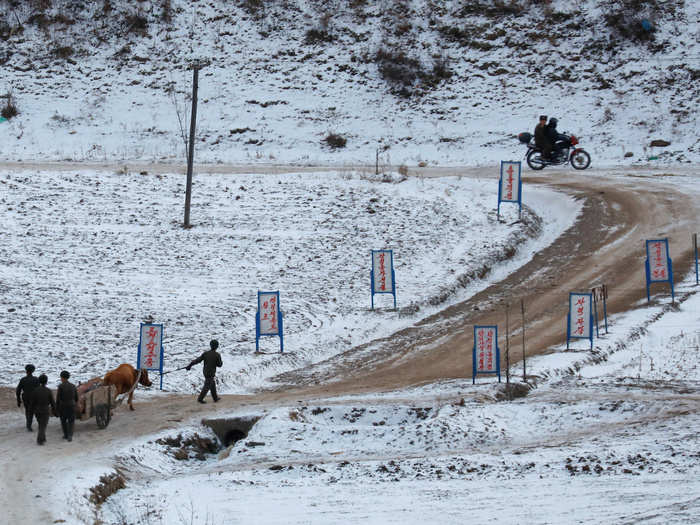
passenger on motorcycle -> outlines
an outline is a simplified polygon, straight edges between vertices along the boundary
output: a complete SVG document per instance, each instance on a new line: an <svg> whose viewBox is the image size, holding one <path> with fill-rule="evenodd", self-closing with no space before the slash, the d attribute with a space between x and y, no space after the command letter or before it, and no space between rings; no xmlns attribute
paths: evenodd
<svg viewBox="0 0 700 525"><path fill-rule="evenodd" d="M556 129L558 121L555 117L551 117L547 125L545 130L547 138L551 145L549 151L549 155L547 154L547 150L543 149L544 153L546 159L550 159L552 154L558 155L564 145L569 146L565 142L569 140L567 136L559 133Z"/></svg>
<svg viewBox="0 0 700 525"><path fill-rule="evenodd" d="M547 132L547 116L542 114L539 118L539 122L536 126L534 132L534 137L536 146L542 150L546 158L548 158L551 152L552 148L552 144L548 137Z"/></svg>

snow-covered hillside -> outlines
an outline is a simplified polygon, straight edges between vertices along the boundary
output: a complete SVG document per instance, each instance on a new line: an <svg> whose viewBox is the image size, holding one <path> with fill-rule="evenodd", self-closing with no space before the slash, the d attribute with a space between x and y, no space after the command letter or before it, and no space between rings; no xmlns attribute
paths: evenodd
<svg viewBox="0 0 700 525"><path fill-rule="evenodd" d="M576 133L593 156L593 165L663 161L699 161L697 118L700 3L696 2L603 0L537 2L533 0L460 2L456 1L287 0L216 2L173 0L133 2L111 0L24 2L0 0L0 62L3 68L0 105L17 107L18 115L0 124L3 140L0 157L9 160L47 159L56 160L184 160L193 61L201 60L196 161L201 162L259 162L347 164L406 164L482 164L523 155L513 134L532 128L540 112L560 117L560 129ZM667 148L648 147L654 138L671 142ZM346 141L325 141L335 135Z"/></svg>

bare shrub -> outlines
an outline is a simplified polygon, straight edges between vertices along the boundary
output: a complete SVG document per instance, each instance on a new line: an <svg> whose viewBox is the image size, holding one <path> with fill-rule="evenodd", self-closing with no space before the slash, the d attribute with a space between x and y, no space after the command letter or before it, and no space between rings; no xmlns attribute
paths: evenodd
<svg viewBox="0 0 700 525"><path fill-rule="evenodd" d="M125 15L126 32L129 33L133 32L134 33L142 36L147 34L148 28L148 20L144 15L137 13Z"/></svg>
<svg viewBox="0 0 700 525"><path fill-rule="evenodd" d="M172 21L172 16L173 10L171 0L162 0L161 11L161 18L165 23L170 24Z"/></svg>
<svg viewBox="0 0 700 525"><path fill-rule="evenodd" d="M487 34L485 27L467 25L462 27L452 26L444 26L438 27L438 32L448 41L457 43L462 46L476 49L486 51L493 49L493 45L487 42L483 42L479 39L489 39L490 34ZM497 32L493 32L493 39L497 38L500 36Z"/></svg>
<svg viewBox="0 0 700 525"><path fill-rule="evenodd" d="M657 19L663 14L664 6L657 0L608 0L604 5L604 21L613 34L628 40L643 42L650 42L654 40L656 28L648 20Z"/></svg>
<svg viewBox="0 0 700 525"><path fill-rule="evenodd" d="M305 44L310 45L321 43L329 43L334 41L334 36L325 29L311 29L306 32L305 37Z"/></svg>
<svg viewBox="0 0 700 525"><path fill-rule="evenodd" d="M67 59L71 57L75 53L74 49L70 46L62 46L58 45L52 50L52 54L57 57L63 59Z"/></svg>
<svg viewBox="0 0 700 525"><path fill-rule="evenodd" d="M262 18L264 15L264 0L239 0L239 5L250 15L255 18Z"/></svg>
<svg viewBox="0 0 700 525"><path fill-rule="evenodd" d="M525 9L525 5L518 0L487 0L485 1L475 1L465 2L464 5L457 14L458 17L464 18L472 16L503 17L506 16L515 16L521 14Z"/></svg>
<svg viewBox="0 0 700 525"><path fill-rule="evenodd" d="M89 501L95 505L98 506L105 502L110 496L126 486L126 481L123 475L118 471L113 472L115 473L101 476L99 480L99 484L90 488L90 492Z"/></svg>
<svg viewBox="0 0 700 525"><path fill-rule="evenodd" d="M441 81L450 78L452 74L448 67L447 61L443 57L435 59L431 67L425 65L417 59L410 57L403 51L396 51L384 48L380 48L376 53L374 58L381 76L394 87L394 92L400 96L409 97L422 90L436 87Z"/></svg>
<svg viewBox="0 0 700 525"><path fill-rule="evenodd" d="M13 32L11 25L4 19L0 19L0 37L3 41L7 41L9 39Z"/></svg>
<svg viewBox="0 0 700 525"><path fill-rule="evenodd" d="M5 104L0 111L0 115L6 119L9 120L19 114L12 92L8 91L4 98L6 99Z"/></svg>
<svg viewBox="0 0 700 525"><path fill-rule="evenodd" d="M346 147L347 142L346 138L338 134L333 133L329 133L323 140L327 145L333 149L338 149Z"/></svg>
<svg viewBox="0 0 700 525"><path fill-rule="evenodd" d="M220 448L217 442L210 438L201 436L196 433L187 438L183 438L182 433L175 437L166 437L157 439L155 443L167 446L174 458L180 461L188 460L192 457L202 461L206 459L206 454L215 454Z"/></svg>

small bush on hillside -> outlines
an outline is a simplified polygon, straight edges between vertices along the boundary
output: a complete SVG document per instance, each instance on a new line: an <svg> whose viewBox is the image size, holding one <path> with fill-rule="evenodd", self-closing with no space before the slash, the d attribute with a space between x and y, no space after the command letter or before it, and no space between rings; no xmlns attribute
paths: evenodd
<svg viewBox="0 0 700 525"><path fill-rule="evenodd" d="M44 13L34 13L27 19L27 23L35 26L41 29L48 27L50 21L48 16Z"/></svg>
<svg viewBox="0 0 700 525"><path fill-rule="evenodd" d="M376 53L374 59L380 73L383 78L393 86L395 94L408 98L417 92L417 90L436 87L441 81L450 78L452 74L448 67L447 62L444 58L436 59L430 69L417 59L410 57L402 51L396 51L380 48Z"/></svg>
<svg viewBox="0 0 700 525"><path fill-rule="evenodd" d="M140 14L131 14L125 16L125 21L127 28L127 34L132 32L142 36L146 34L148 29L148 21L146 17Z"/></svg>
<svg viewBox="0 0 700 525"><path fill-rule="evenodd" d="M664 7L656 0L608 0L604 5L604 22L614 35L633 41L653 41L655 36L655 27L650 21L659 18L663 13Z"/></svg>
<svg viewBox="0 0 700 525"><path fill-rule="evenodd" d="M70 57L74 54L74 49L70 46L59 46L61 45L55 47L52 51L53 55L59 58L66 59Z"/></svg>
<svg viewBox="0 0 700 525"><path fill-rule="evenodd" d="M493 33L486 33L486 28L477 26L466 26L462 27L450 26L441 26L436 29L447 41L457 43L462 46L485 51L493 49L494 45L478 39L489 39L492 34L494 40L501 36L497 31Z"/></svg>
<svg viewBox="0 0 700 525"><path fill-rule="evenodd" d="M51 0L34 0L34 1L30 3L32 8L39 11L43 11L51 7L52 3Z"/></svg>
<svg viewBox="0 0 700 525"><path fill-rule="evenodd" d="M264 0L239 0L239 5L250 15L255 18L261 18L264 14Z"/></svg>
<svg viewBox="0 0 700 525"><path fill-rule="evenodd" d="M323 140L327 145L333 149L337 149L344 148L347 143L347 139L341 135L333 133L329 133Z"/></svg>
<svg viewBox="0 0 700 525"><path fill-rule="evenodd" d="M3 19L4 20L0 20L0 38L4 41L8 40L10 37L12 33L12 28L9 23L5 20Z"/></svg>
<svg viewBox="0 0 700 525"><path fill-rule="evenodd" d="M171 0L162 0L161 11L161 18L165 23L170 24L172 21L172 16L173 10Z"/></svg>
<svg viewBox="0 0 700 525"><path fill-rule="evenodd" d="M321 43L328 43L333 42L335 38L332 34L327 31L323 29L311 29L306 32L305 39L305 44L310 45Z"/></svg>
<svg viewBox="0 0 700 525"><path fill-rule="evenodd" d="M4 105L0 111L0 115L6 119L9 120L14 117L19 113L12 92L9 90L5 96L6 101Z"/></svg>
<svg viewBox="0 0 700 525"><path fill-rule="evenodd" d="M474 1L466 2L457 14L458 17L463 18L474 16L499 17L508 16L513 16L521 14L525 9L525 5L518 0L488 0L484 1Z"/></svg>

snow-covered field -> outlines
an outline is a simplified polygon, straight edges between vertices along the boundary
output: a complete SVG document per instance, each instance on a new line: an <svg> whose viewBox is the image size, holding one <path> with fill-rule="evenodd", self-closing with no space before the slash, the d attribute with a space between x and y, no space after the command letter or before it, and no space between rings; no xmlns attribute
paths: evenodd
<svg viewBox="0 0 700 525"><path fill-rule="evenodd" d="M277 373L304 366L392 332L474 292L487 282L471 275L510 256L508 263L487 277L506 274L571 225L581 206L569 198L544 189L528 189L524 202L549 224L543 235L539 220L526 209L523 222L518 222L517 205L503 203L500 223L496 217L498 170L489 169L479 179L459 178L423 179L356 173L333 173L273 175L199 175L195 178L191 230L182 229L185 179L182 175L148 175L137 173L0 171L0 202L6 209L0 239L0 284L6 309L2 328L0 384L13 385L29 358L55 382L61 369L69 369L78 381L95 377L123 362L135 363L140 321L164 323L166 372L185 365L218 338L225 365L219 375L222 393L249 393ZM257 290L279 290L284 318L285 354L279 354L279 338L261 338L261 353L255 353L255 319ZM375 311L370 311L370 249L394 249L398 311L393 311L392 296L375 295ZM164 389L171 391L195 391L200 376L181 370L165 376Z"/></svg>
<svg viewBox="0 0 700 525"><path fill-rule="evenodd" d="M300 405L226 415L262 417L243 441L203 460L195 459L196 447L156 443L156 438L175 437L172 431L119 451L122 469L141 474L109 500L102 511L114 523L185 523L420 523L430 520L436 523L490 522L513 523L696 523L700 518L700 442L697 438L700 373L698 366L700 301L693 279L680 286L681 306L660 305L612 318L610 334L596 340L596 351L560 352L529 361L529 374L550 378L524 398L509 403L495 402L496 382L456 381L372 397L354 397L325 400L323 404ZM196 434L214 439L208 427L196 425L182 429L183 439ZM175 459L176 452L185 450L185 458Z"/></svg>
<svg viewBox="0 0 700 525"><path fill-rule="evenodd" d="M497 162L523 156L514 134L531 130L539 113L560 117L560 130L575 132L598 166L697 165L700 161L697 115L700 2L660 2L653 44L616 36L606 21L609 3L598 0L537 2L513 16L514 2L319 2L295 0L120 2L0 2L1 107L11 100L20 113L0 123L2 141L0 177L0 386L13 387L30 361L55 384L62 368L80 382L135 358L140 321L164 323L166 372L184 365L218 338L225 365L218 375L221 393L253 395L280 373L302 368L407 326L502 279L575 223L581 204L555 190L525 186L522 223L513 204L502 206L503 222L496 221ZM113 422L115 442L88 446L89 433L60 444L54 419L48 445L32 456L14 445L33 442L19 410L0 413L6 439L0 446L0 498L11 518L51 513L55 523L133 525L505 523L509 524L700 523L700 329L700 300L693 276L679 276L677 308L663 299L610 319L610 333L595 339L594 351L558 345L528 363L530 394L507 403L494 379L445 381L395 392L219 409L216 418L259 417L246 437L226 448L200 419L172 415L167 429L137 439ZM185 178L180 172L189 117L192 61L207 61L200 74L192 229L182 229ZM275 338L263 338L261 353L255 353L255 303L257 290L280 290L285 330L285 354ZM394 249L398 310L391 310L390 296L376 297L377 311L369 311L370 249ZM383 76L380 55L400 51L393 59L420 71L406 98ZM406 178L398 166L485 166L479 177ZM194 393L200 386L200 373L179 371L165 376L166 393ZM103 475L127 480L99 507L88 499ZM687 168L680 176L647 176L697 192L697 179ZM421 77L441 63L452 73L421 93ZM162 163L155 168L105 170L94 163L125 164ZM300 166L297 174L260 173L270 164ZM75 170L30 164L47 161L78 161ZM231 163L255 167L250 174L221 173ZM336 149L324 141L333 132L348 141ZM324 172L303 173L311 165L335 166ZM167 395L154 389L138 394L159 400ZM650 147L653 138L670 141L668 147ZM510 372L519 378L520 362Z"/></svg>
<svg viewBox="0 0 700 525"><path fill-rule="evenodd" d="M69 367L78 379L93 376L96 368L134 359L138 322L147 315L166 323L166 363L182 364L216 334L224 349L223 390L246 393L265 385L268 377L413 322L431 310L429 299L451 289L443 305L468 295L505 274L572 224L579 204L560 194L525 186L526 222L517 224L515 207L505 208L506 223L494 220L494 173L479 179L407 179L394 174L387 183L362 173L267 175L205 175L197 178L192 231L180 228L182 175L34 172L5 170L1 177L8 220L3 231L3 296L14 303L3 329L4 385L13 385L28 358L55 380L58 369ZM700 385L698 361L700 302L692 276L677 285L678 308L660 295L658 303L610 319L610 333L595 339L595 350L557 348L528 362L528 375L539 384L527 397L503 403L494 379L448 381L379 395L338 397L311 402L220 411L216 418L260 417L246 437L227 449L200 420L183 421L181 427L134 440L122 438L107 449L85 453L77 477L73 457L55 459L44 502L66 523L154 524L317 523L462 523L466 521L517 523L693 523L700 519L700 446L696 434ZM255 282L283 290L290 355L278 355L274 342L266 341L264 355L253 354ZM368 252L371 244L396 242L400 311L368 311ZM103 475L114 473L114 465L126 475L127 483L96 510L86 499ZM493 273L463 289L455 285L462 264L495 265ZM193 392L198 377L174 373L165 382L170 391ZM519 243L516 256L497 264L498 253L523 239L526 223L537 224L536 238ZM213 453L203 453L196 436L218 443ZM306 264L326 278L307 281ZM5 416L8 425L22 426L20 413ZM678 175L667 182L685 184L691 179ZM342 290L334 302L325 288ZM434 276L435 287L425 287L425 275ZM316 340L324 341L324 352L314 352ZM404 296L421 306L415 313ZM519 363L510 370L514 378L520 375ZM305 313L323 297L323 306Z"/></svg>

